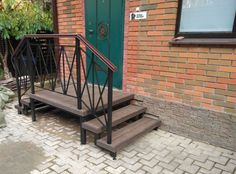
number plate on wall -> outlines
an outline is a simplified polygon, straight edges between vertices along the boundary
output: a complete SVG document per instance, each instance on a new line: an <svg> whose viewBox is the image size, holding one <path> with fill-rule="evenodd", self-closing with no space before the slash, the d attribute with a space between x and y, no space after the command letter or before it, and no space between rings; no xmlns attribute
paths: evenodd
<svg viewBox="0 0 236 174"><path fill-rule="evenodd" d="M134 12L130 13L130 20L138 20L147 19L147 11L143 11L141 12Z"/></svg>

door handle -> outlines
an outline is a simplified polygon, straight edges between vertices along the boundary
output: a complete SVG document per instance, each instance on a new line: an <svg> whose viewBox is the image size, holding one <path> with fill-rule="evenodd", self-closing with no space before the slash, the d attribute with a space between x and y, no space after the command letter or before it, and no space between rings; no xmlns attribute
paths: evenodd
<svg viewBox="0 0 236 174"><path fill-rule="evenodd" d="M92 29L90 29L88 30L89 34L93 34L94 30Z"/></svg>

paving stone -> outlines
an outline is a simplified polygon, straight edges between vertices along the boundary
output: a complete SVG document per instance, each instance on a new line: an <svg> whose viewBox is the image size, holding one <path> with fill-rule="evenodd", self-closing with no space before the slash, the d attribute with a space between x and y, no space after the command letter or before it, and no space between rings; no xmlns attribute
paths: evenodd
<svg viewBox="0 0 236 174"><path fill-rule="evenodd" d="M138 171L143 165L144 164L138 163L136 163L132 165L130 164L124 163L123 166L128 169L134 172Z"/></svg>
<svg viewBox="0 0 236 174"><path fill-rule="evenodd" d="M88 161L96 165L97 165L104 162L106 159L107 158L101 157L98 159L91 157L87 159Z"/></svg>
<svg viewBox="0 0 236 174"><path fill-rule="evenodd" d="M11 103L11 109L5 109L6 114L7 128L1 129L0 136L0 150L2 153L1 145L5 143L14 142L30 142L42 150L45 157L43 161L36 163L30 173L35 174L108 174L112 173L116 174L120 173L129 174L183 174L236 174L236 152L210 145L205 143L199 142L161 130L151 132L123 149L118 153L117 160L113 160L108 153L95 146L92 139L94 136L88 133L88 144L84 145L80 145L80 136L78 120L65 114L65 115L55 110L48 112L37 112L37 121L32 124L30 116L18 115ZM13 156L3 156L8 161L13 163ZM27 153L26 147L19 151L23 154ZM4 166L0 161L0 165L1 171L5 171ZM14 170L18 171L20 165L14 165ZM22 159L22 162L26 163L31 159Z"/></svg>
<svg viewBox="0 0 236 174"><path fill-rule="evenodd" d="M181 164L179 168L182 170L190 173L193 174L197 173L197 171L198 171L200 167L193 165L191 165L184 163L182 164Z"/></svg>
<svg viewBox="0 0 236 174"><path fill-rule="evenodd" d="M221 169L221 170L233 173L236 168L236 165L235 165L231 163L227 163L227 165L216 164L215 167Z"/></svg>
<svg viewBox="0 0 236 174"><path fill-rule="evenodd" d="M126 174L146 174L146 171L140 170L136 172L130 171L132 170L127 169L127 170L123 172Z"/></svg>
<svg viewBox="0 0 236 174"><path fill-rule="evenodd" d="M236 160L232 159L231 158L229 162L236 165Z"/></svg>
<svg viewBox="0 0 236 174"><path fill-rule="evenodd" d="M41 171L42 171L48 168L54 164L50 162L49 163L41 164L38 166L37 167L38 170Z"/></svg>
<svg viewBox="0 0 236 174"><path fill-rule="evenodd" d="M173 174L175 173L166 169L165 169L161 171L163 172L161 173L166 174Z"/></svg>
<svg viewBox="0 0 236 174"><path fill-rule="evenodd" d="M145 165L142 169L147 172L151 174L156 174L160 173L163 168L159 166L156 166L153 168L146 166Z"/></svg>
<svg viewBox="0 0 236 174"><path fill-rule="evenodd" d="M157 165L158 162L160 162L156 159L154 158L148 161L143 159L140 160L141 165L142 164L150 167L155 167L153 166Z"/></svg>
<svg viewBox="0 0 236 174"><path fill-rule="evenodd" d="M233 174L225 171L224 172L223 170L222 174Z"/></svg>
<svg viewBox="0 0 236 174"><path fill-rule="evenodd" d="M174 174L184 174L184 171L180 170L181 169L176 169L174 172Z"/></svg>
<svg viewBox="0 0 236 174"><path fill-rule="evenodd" d="M126 168L119 166L121 167L116 168L116 169L109 166L104 169L106 170L110 173L118 173L116 174L122 173L125 169Z"/></svg>
<svg viewBox="0 0 236 174"><path fill-rule="evenodd" d="M205 169L210 170L211 170L215 163L211 161L207 160L207 161L203 163L198 161L194 161L194 163L192 164L194 164Z"/></svg>
<svg viewBox="0 0 236 174"><path fill-rule="evenodd" d="M176 162L172 161L172 162L168 164L169 163L161 162L159 163L159 167L160 166L169 170L170 171L174 171L180 164Z"/></svg>
<svg viewBox="0 0 236 174"><path fill-rule="evenodd" d="M205 162L207 160L208 156L209 155L202 154L197 156L190 154L189 157L190 158L200 162Z"/></svg>
<svg viewBox="0 0 236 174"><path fill-rule="evenodd" d="M210 172L209 170L209 174L221 174L222 170L215 168L213 168Z"/></svg>
<svg viewBox="0 0 236 174"><path fill-rule="evenodd" d="M225 165L229 159L229 158L221 156L219 157L209 157L208 159L215 162L220 164Z"/></svg>
<svg viewBox="0 0 236 174"><path fill-rule="evenodd" d="M157 153L154 153L152 152L148 154L139 153L136 155L143 159L147 160L151 160L152 158L156 156Z"/></svg>

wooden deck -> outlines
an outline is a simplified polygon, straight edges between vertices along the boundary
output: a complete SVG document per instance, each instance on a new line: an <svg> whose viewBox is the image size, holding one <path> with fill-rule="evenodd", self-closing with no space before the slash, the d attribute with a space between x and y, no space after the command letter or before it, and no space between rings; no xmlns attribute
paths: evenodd
<svg viewBox="0 0 236 174"><path fill-rule="evenodd" d="M90 114L89 108L88 108L84 105L86 105L90 107L90 103L89 98L88 91L86 90L82 98L85 104L82 104L82 109L77 109L77 100L73 86L70 86L68 92L69 96L58 93L62 90L59 88L56 89L55 92L47 90L37 89L35 93L36 94L29 94L30 98L32 98L43 103L50 105L57 108L61 109L79 116L86 116ZM133 99L134 95L133 94L129 94L114 90L113 93L113 106L115 106L130 100ZM103 95L103 100L104 106L106 109L107 105L107 91L105 88ZM95 99L95 107L99 99L99 92L97 88L94 93ZM102 106L101 102L99 103L97 111L98 111L102 110ZM89 89L91 95L91 90L89 87Z"/></svg>

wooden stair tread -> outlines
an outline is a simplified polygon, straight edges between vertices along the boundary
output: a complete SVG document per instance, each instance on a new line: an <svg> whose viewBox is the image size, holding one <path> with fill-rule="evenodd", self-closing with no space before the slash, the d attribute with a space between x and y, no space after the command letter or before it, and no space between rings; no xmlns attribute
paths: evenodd
<svg viewBox="0 0 236 174"><path fill-rule="evenodd" d="M161 123L160 120L154 119L148 117L144 117L140 119L131 124L128 125L116 131L113 131L112 136L112 144L107 144L107 136L106 136L101 139L97 140L97 144L98 146L107 150L115 153L120 149L127 145L133 140L139 136L156 128L160 126Z"/></svg>
<svg viewBox="0 0 236 174"><path fill-rule="evenodd" d="M145 112L146 110L146 108L141 106L132 105L128 105L128 106L123 107L114 111L113 110L112 117L112 127L116 126L121 123L126 121L136 116ZM103 126L99 121L97 118L95 118L87 122L84 122L82 125L83 128L97 134L101 133L104 131L104 127ZM100 117L99 116L100 121L105 124L105 120L104 115Z"/></svg>
<svg viewBox="0 0 236 174"><path fill-rule="evenodd" d="M74 97L69 96L65 95L55 92L47 90L41 90L43 91L38 91L34 94L29 94L30 98L32 98L43 103L47 104L52 106L69 112L79 116L86 116L90 114L90 110L83 105L82 104L82 109L77 109L77 99ZM120 104L124 102L132 100L134 97L134 95L132 94L123 93L118 91L113 91L113 103L112 101L113 106ZM83 99L85 103L89 106L89 99L87 95L83 95ZM107 97L104 97L104 106L106 109L107 105ZM98 111L102 110L103 108L100 103L97 110ZM95 94L96 100L98 100L99 96Z"/></svg>
<svg viewBox="0 0 236 174"><path fill-rule="evenodd" d="M21 102L22 104L27 106L30 107L30 98L24 98L20 100L22 101Z"/></svg>

